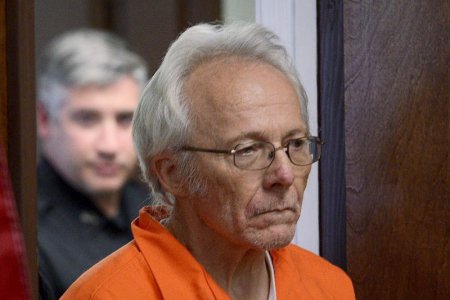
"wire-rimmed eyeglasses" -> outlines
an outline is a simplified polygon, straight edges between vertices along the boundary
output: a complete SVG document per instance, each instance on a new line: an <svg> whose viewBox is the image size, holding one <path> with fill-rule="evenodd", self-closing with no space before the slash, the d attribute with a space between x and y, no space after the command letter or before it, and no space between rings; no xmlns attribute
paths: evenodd
<svg viewBox="0 0 450 300"><path fill-rule="evenodd" d="M187 146L182 147L181 150L185 151L189 151L213 153L233 155L234 165L240 169L253 170L261 170L269 167L274 160L276 151L283 149L292 163L297 166L306 166L312 164L320 159L323 142L317 137L311 136L309 137L304 137L288 140L284 145L277 148L272 143L259 141L241 144L239 144L231 150L209 149Z"/></svg>

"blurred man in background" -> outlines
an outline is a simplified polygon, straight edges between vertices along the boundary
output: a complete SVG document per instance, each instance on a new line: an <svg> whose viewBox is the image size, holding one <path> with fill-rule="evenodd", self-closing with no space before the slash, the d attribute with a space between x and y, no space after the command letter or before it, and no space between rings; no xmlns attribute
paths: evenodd
<svg viewBox="0 0 450 300"><path fill-rule="evenodd" d="M49 44L40 62L38 80L37 124L41 155L38 167L38 214L39 271L58 298L80 274L104 257L132 239L129 223L138 215L138 210L148 198L148 191L141 184L130 179L135 175L137 160L131 137L131 123L141 90L147 79L147 72L143 60L128 49L123 41L109 33L93 30L83 29L66 33Z"/></svg>

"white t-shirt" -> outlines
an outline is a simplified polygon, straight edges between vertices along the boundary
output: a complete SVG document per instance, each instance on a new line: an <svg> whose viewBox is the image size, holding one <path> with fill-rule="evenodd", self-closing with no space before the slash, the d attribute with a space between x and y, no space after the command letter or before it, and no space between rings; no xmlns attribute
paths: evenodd
<svg viewBox="0 0 450 300"><path fill-rule="evenodd" d="M265 254L266 262L269 272L270 281L269 292L268 300L276 300L276 288L275 283L274 268L272 262L272 260L268 251L266 251Z"/></svg>

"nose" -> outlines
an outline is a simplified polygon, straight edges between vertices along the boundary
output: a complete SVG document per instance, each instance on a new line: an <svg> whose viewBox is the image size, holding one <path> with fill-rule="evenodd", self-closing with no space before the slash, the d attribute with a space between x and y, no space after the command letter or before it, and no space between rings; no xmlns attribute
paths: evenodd
<svg viewBox="0 0 450 300"><path fill-rule="evenodd" d="M293 165L290 160L286 151L286 147L280 147L275 149L274 156L273 160L270 166L266 170L263 185L265 189L281 188L285 189L289 187L293 184L295 176L294 175ZM283 151L277 151L281 149Z"/></svg>
<svg viewBox="0 0 450 300"><path fill-rule="evenodd" d="M96 142L97 154L103 158L110 159L114 159L119 147L120 143L118 133L118 128L114 122L108 122L106 120L99 130L98 138Z"/></svg>

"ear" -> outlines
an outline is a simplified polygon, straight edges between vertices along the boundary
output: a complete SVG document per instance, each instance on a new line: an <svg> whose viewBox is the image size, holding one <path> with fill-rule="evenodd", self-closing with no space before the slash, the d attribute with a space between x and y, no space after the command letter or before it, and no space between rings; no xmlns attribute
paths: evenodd
<svg viewBox="0 0 450 300"><path fill-rule="evenodd" d="M36 105L36 110L37 108L36 114L37 128L37 132L39 137L44 139L49 135L51 122L49 113L47 109L43 104L38 101Z"/></svg>
<svg viewBox="0 0 450 300"><path fill-rule="evenodd" d="M159 154L153 158L150 162L150 168L152 172L156 175L160 183L165 191L169 192L176 197L182 197L186 194L186 190L184 188L184 181L181 177L179 173L178 166L176 159L172 154Z"/></svg>

